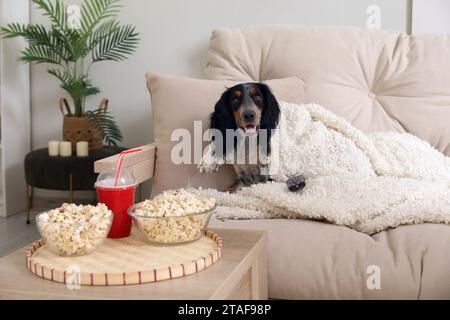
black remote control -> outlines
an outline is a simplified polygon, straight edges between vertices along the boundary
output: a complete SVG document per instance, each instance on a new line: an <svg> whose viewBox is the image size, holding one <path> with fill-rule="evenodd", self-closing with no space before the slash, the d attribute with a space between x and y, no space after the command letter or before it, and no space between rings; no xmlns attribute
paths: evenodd
<svg viewBox="0 0 450 320"><path fill-rule="evenodd" d="M294 176L296 177L291 177L287 182L287 184L289 191L294 192L298 192L302 190L306 187L306 179L302 176Z"/></svg>

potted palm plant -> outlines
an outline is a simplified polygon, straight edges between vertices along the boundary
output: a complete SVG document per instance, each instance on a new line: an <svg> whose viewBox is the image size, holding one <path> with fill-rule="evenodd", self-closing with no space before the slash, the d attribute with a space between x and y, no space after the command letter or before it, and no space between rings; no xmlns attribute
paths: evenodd
<svg viewBox="0 0 450 320"><path fill-rule="evenodd" d="M20 61L35 64L46 63L50 65L48 73L60 80L61 88L67 92L73 101L73 109L65 99L61 99L60 106L65 114L63 128L64 140L75 142L83 140L90 141L91 149L97 149L103 145L103 141L109 145L115 145L123 139L120 129L107 109L107 100L103 100L100 106L91 110L86 110L86 98L99 93L100 89L93 84L90 75L91 66L96 63L106 61L125 61L136 49L139 42L139 35L133 25L122 25L116 20L121 7L120 0L83 0L80 9L80 15L77 25L69 23L66 5L60 0L31 0L51 21L50 27L38 24L26 24L12 23L0 28L0 36L7 38L22 37L28 44L28 48L21 52Z"/></svg>

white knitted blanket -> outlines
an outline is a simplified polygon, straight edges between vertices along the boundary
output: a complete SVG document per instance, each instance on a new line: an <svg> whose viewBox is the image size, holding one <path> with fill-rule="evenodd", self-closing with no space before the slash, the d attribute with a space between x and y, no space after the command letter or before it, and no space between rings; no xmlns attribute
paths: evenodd
<svg viewBox="0 0 450 320"><path fill-rule="evenodd" d="M225 193L214 190L191 190L196 193L215 197L219 205L216 219L245 219L300 218L318 220L343 225L370 234L405 224L432 223L450 223L450 158L446 157L427 143L410 134L388 133L365 134L352 126L344 119L315 104L298 105L282 102L281 107L281 117L277 131L272 138L272 153L270 159L270 173L275 182L256 185L241 190L234 194ZM285 183L290 176L302 175L307 178L306 188L299 193L289 192ZM223 163L219 159L211 165L212 155L205 154L205 158L209 161L200 165L202 171L210 171Z"/></svg>

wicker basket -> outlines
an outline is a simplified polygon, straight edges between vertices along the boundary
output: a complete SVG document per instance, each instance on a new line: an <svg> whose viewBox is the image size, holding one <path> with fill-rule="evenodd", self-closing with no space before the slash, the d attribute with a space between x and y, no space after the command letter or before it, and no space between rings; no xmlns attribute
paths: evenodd
<svg viewBox="0 0 450 320"><path fill-rule="evenodd" d="M89 150L97 150L102 148L103 144L102 138L97 130L93 128L89 121L87 117L75 117L65 116L63 123L63 140L68 141L72 143L72 148L75 149L76 147L76 143L80 141L87 141L89 144Z"/></svg>
<svg viewBox="0 0 450 320"><path fill-rule="evenodd" d="M82 141L87 141L89 144L89 150L97 150L103 148L103 140L100 133L91 124L88 118L84 117L77 117L70 115L64 113L64 108L69 111L68 104L65 99L60 99L60 109L64 116L63 125L63 140L71 142L73 150L77 149L76 148L76 143ZM108 100L104 99L102 102L101 107L107 108Z"/></svg>

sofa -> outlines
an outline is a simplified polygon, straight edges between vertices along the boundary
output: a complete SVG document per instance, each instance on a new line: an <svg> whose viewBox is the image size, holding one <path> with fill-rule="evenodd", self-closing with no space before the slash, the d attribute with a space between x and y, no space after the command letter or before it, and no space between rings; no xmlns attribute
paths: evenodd
<svg viewBox="0 0 450 320"><path fill-rule="evenodd" d="M297 102L318 103L350 121L354 126L365 132L390 131L411 133L427 141L438 150L450 157L450 36L426 35L410 36L400 33L342 27L259 26L255 27L217 29L212 33L205 72L205 78L217 81L244 82L264 81L293 77L297 79L289 91L296 91L291 98ZM256 229L266 230L269 235L268 257L269 283L269 297L276 299L450 299L450 226L441 224L406 225L370 236L345 227L310 220L230 220L212 222L210 226L215 228ZM157 176L157 192L177 186L181 175L164 167L161 151L168 147L159 137L155 143L144 147L144 151L129 158L125 165L132 169L141 183ZM163 82L148 75L149 88L155 100ZM95 171L100 172L113 166L117 158L112 157L95 163ZM228 169L218 180L228 183L231 174ZM209 177L204 177L195 186L212 186L205 182ZM165 121L156 112L155 126ZM207 121L207 112L202 110L202 120ZM163 185L164 176L172 183ZM283 101L287 93L282 91ZM160 167L164 174L159 174Z"/></svg>

